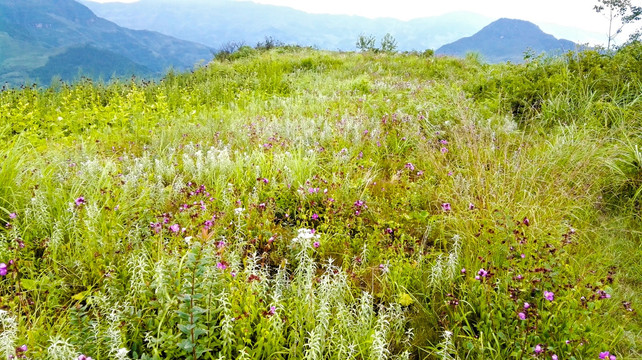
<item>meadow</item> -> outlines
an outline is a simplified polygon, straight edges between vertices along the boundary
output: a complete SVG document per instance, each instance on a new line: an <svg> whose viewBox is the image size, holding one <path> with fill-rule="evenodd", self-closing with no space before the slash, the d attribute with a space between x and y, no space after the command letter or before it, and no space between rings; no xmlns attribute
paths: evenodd
<svg viewBox="0 0 642 360"><path fill-rule="evenodd" d="M106 83L84 79L71 84L54 81L50 87L3 88L0 97L0 353L3 358L53 359L636 359L642 357L642 321L639 308L642 297L642 46L633 44L611 54L590 51L553 58L529 56L524 64L488 65L472 54L465 59L435 57L428 53L338 53L286 46L265 50L245 48L185 73L170 72L161 80L130 79Z"/></svg>

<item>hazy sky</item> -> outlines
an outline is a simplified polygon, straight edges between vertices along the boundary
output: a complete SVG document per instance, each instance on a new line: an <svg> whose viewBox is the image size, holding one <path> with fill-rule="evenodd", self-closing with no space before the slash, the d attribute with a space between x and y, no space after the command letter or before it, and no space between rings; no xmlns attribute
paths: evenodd
<svg viewBox="0 0 642 360"><path fill-rule="evenodd" d="M604 15L596 14L593 10L596 0L474 0L450 0L442 1L414 0L270 0L250 0L259 3L286 6L313 13L323 13L357 15L369 17L392 17L406 20L414 18L438 15L455 11L470 11L494 18L505 17L522 19L531 21L541 26L546 32L547 24L556 24L579 28L597 33L606 33L608 29L608 23ZM101 2L133 2L138 0L91 0ZM633 4L642 6L642 0L633 0Z"/></svg>

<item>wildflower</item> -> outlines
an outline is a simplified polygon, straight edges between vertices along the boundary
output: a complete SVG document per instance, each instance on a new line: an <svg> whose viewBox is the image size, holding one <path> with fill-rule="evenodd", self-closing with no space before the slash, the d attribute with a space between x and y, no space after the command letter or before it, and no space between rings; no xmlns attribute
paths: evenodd
<svg viewBox="0 0 642 360"><path fill-rule="evenodd" d="M239 207L234 210L235 214L239 216L242 215L245 210L245 208Z"/></svg>
<svg viewBox="0 0 642 360"><path fill-rule="evenodd" d="M425 173L423 172L425 171L421 170L417 172L417 176L421 176Z"/></svg>
<svg viewBox="0 0 642 360"><path fill-rule="evenodd" d="M311 220L318 220L319 218L318 214L314 213L311 218L313 219Z"/></svg>
<svg viewBox="0 0 642 360"><path fill-rule="evenodd" d="M317 248L320 246L320 242L319 241L315 241L313 244L314 247Z"/></svg>
<svg viewBox="0 0 642 360"><path fill-rule="evenodd" d="M227 265L226 264L222 262L218 262L217 265L216 265L218 269L223 270L227 269Z"/></svg>
<svg viewBox="0 0 642 360"><path fill-rule="evenodd" d="M440 140L439 142L441 143L439 144L446 145L448 144L448 141L446 140Z"/></svg>
<svg viewBox="0 0 642 360"><path fill-rule="evenodd" d="M558 356L555 354L553 354L551 358L551 360L558 360Z"/></svg>
<svg viewBox="0 0 642 360"><path fill-rule="evenodd" d="M484 269L482 268L478 271L478 275L481 277L486 277L488 276L488 272Z"/></svg>
<svg viewBox="0 0 642 360"><path fill-rule="evenodd" d="M469 203L468 208L469 210L473 210L475 209L475 205L473 203Z"/></svg>
<svg viewBox="0 0 642 360"><path fill-rule="evenodd" d="M320 188L309 188L308 191L311 194L318 193L319 189Z"/></svg>
<svg viewBox="0 0 642 360"><path fill-rule="evenodd" d="M544 291L544 298L549 301L553 301L554 299L554 292Z"/></svg>
<svg viewBox="0 0 642 360"><path fill-rule="evenodd" d="M221 240L217 243L217 248L220 249L224 248L226 245L225 241Z"/></svg>
<svg viewBox="0 0 642 360"><path fill-rule="evenodd" d="M180 225L178 224L174 224L169 227L170 231L174 233L178 233L180 230Z"/></svg>
<svg viewBox="0 0 642 360"><path fill-rule="evenodd" d="M523 278L524 277L520 274L521 275L517 275L516 279L518 280L522 280Z"/></svg>
<svg viewBox="0 0 642 360"><path fill-rule="evenodd" d="M76 207L79 207L86 203L84 196L81 196L74 200L74 202Z"/></svg>
<svg viewBox="0 0 642 360"><path fill-rule="evenodd" d="M446 212L451 210L451 204L449 203L443 203L441 206L444 212L445 210Z"/></svg>
<svg viewBox="0 0 642 360"><path fill-rule="evenodd" d="M7 265L4 263L0 263L0 276L6 276L8 271L7 270Z"/></svg>
<svg viewBox="0 0 642 360"><path fill-rule="evenodd" d="M15 219L17 218L17 214L14 212L15 213L10 213L9 216L10 219Z"/></svg>
<svg viewBox="0 0 642 360"><path fill-rule="evenodd" d="M267 313L268 317L269 316L275 315L275 310L276 310L275 306L270 306L270 309Z"/></svg>
<svg viewBox="0 0 642 360"><path fill-rule="evenodd" d="M385 264L379 264L379 268L382 272L383 273L388 273L389 271L389 269L387 265Z"/></svg>
<svg viewBox="0 0 642 360"><path fill-rule="evenodd" d="M415 166L413 164L409 162L410 163L406 163L405 166L405 168L409 169L409 170L413 171L415 170Z"/></svg>
<svg viewBox="0 0 642 360"><path fill-rule="evenodd" d="M523 306L524 309L526 309L530 308L531 305L527 302L525 302Z"/></svg>
<svg viewBox="0 0 642 360"><path fill-rule="evenodd" d="M525 320L526 318L526 314L522 312L518 313L518 316L520 320Z"/></svg>
<svg viewBox="0 0 642 360"><path fill-rule="evenodd" d="M81 356L78 356L77 360L93 360L92 358L87 356L83 354L79 355Z"/></svg>
<svg viewBox="0 0 642 360"><path fill-rule="evenodd" d="M453 176L453 173L454 172L450 171L446 174L449 176Z"/></svg>
<svg viewBox="0 0 642 360"><path fill-rule="evenodd" d="M266 209L266 205L265 203L261 203L258 205L259 209L264 210Z"/></svg>
<svg viewBox="0 0 642 360"><path fill-rule="evenodd" d="M464 268L462 268L461 271L462 274L465 274L466 273L466 269Z"/></svg>
<svg viewBox="0 0 642 360"><path fill-rule="evenodd" d="M16 351L19 352L25 352L29 349L28 348L26 344L23 344L23 345L17 348Z"/></svg>
<svg viewBox="0 0 642 360"><path fill-rule="evenodd" d="M520 256L523 260L525 258L525 254L522 253Z"/></svg>
<svg viewBox="0 0 642 360"><path fill-rule="evenodd" d="M365 202L361 200L357 200L356 202L355 200L354 206L359 208L360 207L365 207Z"/></svg>
<svg viewBox="0 0 642 360"><path fill-rule="evenodd" d="M604 351L606 352L600 352L599 357L599 359L608 359L610 355L609 351Z"/></svg>
<svg viewBox="0 0 642 360"><path fill-rule="evenodd" d="M537 344L534 349L534 353L537 355L538 355L544 352L544 350L540 344Z"/></svg>
<svg viewBox="0 0 642 360"><path fill-rule="evenodd" d="M523 222L524 225L529 226L530 224L530 223L529 219L525 217L522 222Z"/></svg>

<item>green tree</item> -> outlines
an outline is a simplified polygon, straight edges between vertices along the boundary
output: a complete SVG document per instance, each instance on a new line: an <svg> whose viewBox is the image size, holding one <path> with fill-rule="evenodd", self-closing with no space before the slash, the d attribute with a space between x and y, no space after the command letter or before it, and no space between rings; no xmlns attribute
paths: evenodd
<svg viewBox="0 0 642 360"><path fill-rule="evenodd" d="M369 51L374 52L378 50L375 46L376 38L372 35L367 35L361 34L358 39L356 45L357 49L363 52Z"/></svg>
<svg viewBox="0 0 642 360"><path fill-rule="evenodd" d="M609 20L608 37L607 49L610 50L612 41L621 33L624 26L639 20L642 16L642 7L633 5L630 0L598 0L594 8L596 12L605 14Z"/></svg>
<svg viewBox="0 0 642 360"><path fill-rule="evenodd" d="M384 52L391 53L396 52L397 48L397 43L395 39L391 34L388 33L382 38L381 43L381 51Z"/></svg>

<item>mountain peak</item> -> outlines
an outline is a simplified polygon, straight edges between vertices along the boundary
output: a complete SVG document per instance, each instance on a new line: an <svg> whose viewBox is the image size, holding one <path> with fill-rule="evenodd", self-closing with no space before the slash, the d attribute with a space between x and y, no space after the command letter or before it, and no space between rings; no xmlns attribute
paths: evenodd
<svg viewBox="0 0 642 360"><path fill-rule="evenodd" d="M567 40L558 40L554 36L545 33L535 24L525 20L501 18L488 25L470 37L463 38L439 48L435 53L443 55L463 56L469 52L479 52L488 62L502 62L506 61L517 62L522 62L524 52L531 50L537 53L557 53L574 49L577 45Z"/></svg>

